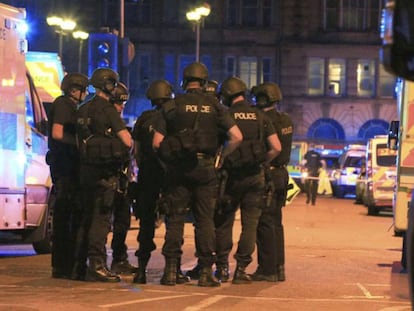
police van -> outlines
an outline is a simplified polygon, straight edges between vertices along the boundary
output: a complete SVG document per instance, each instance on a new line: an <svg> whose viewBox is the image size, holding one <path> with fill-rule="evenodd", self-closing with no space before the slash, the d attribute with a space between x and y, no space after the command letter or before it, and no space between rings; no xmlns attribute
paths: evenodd
<svg viewBox="0 0 414 311"><path fill-rule="evenodd" d="M48 201L51 184L49 168L45 162L45 155L47 151L47 116L31 75L27 72L26 63L27 42L25 35L25 21L26 13L24 9L20 9L4 4L0 4L0 80L1 86L0 111L0 239L3 244L11 240L14 242L32 243L36 252L41 253L50 252L51 212L48 208Z"/></svg>
<svg viewBox="0 0 414 311"><path fill-rule="evenodd" d="M333 193L335 197L342 198L348 195L354 196L356 188L356 182L358 177L360 173L362 162L366 155L366 146L358 144L346 145L343 152L338 160L338 168L332 171L331 176L331 181L332 185Z"/></svg>
<svg viewBox="0 0 414 311"><path fill-rule="evenodd" d="M391 209L392 205L396 180L396 165L397 151L389 148L387 144L388 142L388 136L384 135L379 135L372 138L367 142L366 159L366 171L365 176L363 179L365 185L362 196L362 200L364 204L368 209L368 215L376 215L383 209L387 208Z"/></svg>

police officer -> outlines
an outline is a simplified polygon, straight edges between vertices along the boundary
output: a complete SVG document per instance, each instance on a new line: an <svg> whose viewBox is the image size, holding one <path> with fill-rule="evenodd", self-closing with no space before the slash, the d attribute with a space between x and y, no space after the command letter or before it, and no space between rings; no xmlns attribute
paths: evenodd
<svg viewBox="0 0 414 311"><path fill-rule="evenodd" d="M271 121L258 109L250 105L246 98L247 86L242 80L236 77L227 78L221 85L220 92L223 104L229 107L229 111L239 127L243 135L243 141L239 147L224 160L224 168L228 173L228 179L224 194L231 199L227 206L219 205L216 217L217 259L216 265L217 269L216 276L224 281L228 279L228 257L232 247L232 229L236 210L240 205L242 229L239 239L237 250L234 256L237 262L232 282L234 284L249 284L252 280L245 270L252 260L252 255L255 249L257 225L264 206L265 179L262 164L269 162L281 152L281 145Z"/></svg>
<svg viewBox="0 0 414 311"><path fill-rule="evenodd" d="M216 80L208 80L206 85L205 88L205 94L212 97L213 98L219 102L218 88L219 84ZM198 281L201 268L200 264L198 262L191 270L187 271L185 275L191 279L196 280ZM195 254L196 256L197 258L197 254Z"/></svg>
<svg viewBox="0 0 414 311"><path fill-rule="evenodd" d="M80 206L77 193L79 168L79 158L76 143L76 114L77 106L84 100L87 93L86 88L88 85L88 77L80 73L69 73L63 79L61 83L61 88L63 95L55 99L50 109L49 118L49 137L48 141L49 151L47 154L46 160L50 167L50 172L53 185L49 204L53 206L52 262L52 277L57 278L69 278L74 264L74 251L75 237L79 219Z"/></svg>
<svg viewBox="0 0 414 311"><path fill-rule="evenodd" d="M139 247L135 254L138 258L138 270L133 280L133 283L145 284L147 282L146 277L146 270L152 251L156 249L154 238L157 217L156 208L156 203L159 197L163 185L164 175L164 169L155 152L152 147L152 144L154 123L163 105L167 103L174 105L171 101L174 95L172 87L168 81L164 80L156 80L150 84L145 94L155 109L146 111L138 118L134 126L133 132L134 146L134 154L139 171L138 170L137 205L135 208L135 216L140 219L140 227L137 239ZM181 273L177 273L177 282L186 281L179 277Z"/></svg>
<svg viewBox="0 0 414 311"><path fill-rule="evenodd" d="M256 271L252 276L254 281L285 281L285 259L284 230L282 220L282 208L285 204L289 179L289 174L286 167L290 160L291 149L293 134L293 122L288 114L278 110L278 105L282 98L282 94L278 84L271 82L266 82L256 87L253 91L256 101L257 107L261 108L272 121L282 146L282 151L276 158L272 160L266 169L267 197L269 205L265 207L259 220L257 231L257 245L258 267Z"/></svg>
<svg viewBox="0 0 414 311"><path fill-rule="evenodd" d="M163 108L163 116L156 125L153 141L153 147L158 150L159 157L168 164L166 175L166 188L163 195L167 209L167 216L165 242L162 249L166 262L161 284L166 285L175 285L177 260L182 254L182 247L184 225L187 211L191 201L195 229L196 251L201 267L200 277L198 281L198 286L209 287L220 286L220 282L212 275L212 266L216 260L215 245L214 215L217 195L217 177L214 165L214 157L218 148L218 133L220 128L227 133L229 138L223 152L225 156L233 151L242 140L241 132L231 117L217 101L205 94L203 89L208 79L208 70L204 64L196 62L189 65L183 70L183 81L182 85L186 93L177 95L175 99L175 106L171 109Z"/></svg>
<svg viewBox="0 0 414 311"><path fill-rule="evenodd" d="M80 269L88 257L89 261L85 279L89 281L120 282L120 277L109 270L106 261L107 257L105 246L111 223L115 193L119 188L119 171L124 163L129 157L128 149L132 146L131 136L115 107L111 102L119 79L118 73L108 68L98 68L93 73L89 83L95 88L96 92L93 98L80 107L78 113L78 138L81 155L81 171L80 178L84 211L82 222L82 232L79 236L77 258Z"/></svg>
<svg viewBox="0 0 414 311"><path fill-rule="evenodd" d="M317 192L319 181L319 176L320 170L322 166L321 158L320 154L312 148L304 155L304 166L306 170L307 174L305 182L305 189L307 197L306 204L310 203L314 206L316 202Z"/></svg>
<svg viewBox="0 0 414 311"><path fill-rule="evenodd" d="M115 194L113 208L113 221L112 230L113 232L111 244L112 251L112 258L111 271L118 274L130 274L136 271L136 267L130 264L128 260L127 246L125 242L131 221L130 203L126 193L129 180L129 171L131 162L128 158L122 165L119 175L119 187ZM129 92L127 86L121 82L119 82L115 89L114 95L111 101L118 112L121 116L126 103L129 98Z"/></svg>

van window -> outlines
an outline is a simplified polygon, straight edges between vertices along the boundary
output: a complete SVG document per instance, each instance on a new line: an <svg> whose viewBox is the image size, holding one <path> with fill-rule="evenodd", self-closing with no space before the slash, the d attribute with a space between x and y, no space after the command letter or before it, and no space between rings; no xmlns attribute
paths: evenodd
<svg viewBox="0 0 414 311"><path fill-rule="evenodd" d="M344 167L353 167L357 168L361 167L362 159L364 158L360 157L351 156L347 157L343 166Z"/></svg>
<svg viewBox="0 0 414 311"><path fill-rule="evenodd" d="M378 144L376 149L377 159L377 163L379 166L383 166L388 167L397 165L396 164L396 159L397 153L396 155L396 150L389 149L386 144Z"/></svg>

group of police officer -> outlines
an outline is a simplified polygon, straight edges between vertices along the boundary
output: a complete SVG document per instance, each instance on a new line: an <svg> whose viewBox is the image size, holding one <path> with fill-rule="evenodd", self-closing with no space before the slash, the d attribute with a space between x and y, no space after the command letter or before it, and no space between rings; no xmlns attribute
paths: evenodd
<svg viewBox="0 0 414 311"><path fill-rule="evenodd" d="M229 255L233 245L232 230L236 212L240 208L242 230L234 257L237 263L232 280L232 284L247 284L253 281L285 281L284 237L282 219L282 208L285 203L289 178L286 166L289 161L294 126L289 116L276 108L283 96L277 84L268 82L253 87L250 92L255 98L255 106L248 99L249 92L245 83L237 77L227 78L217 89L218 83L209 80L207 67L197 61L187 66L183 73L183 94L174 95L172 86L166 80L156 80L148 87L147 96L155 109L144 112L136 121L131 137L116 107L125 103L128 98L126 87L120 82L117 73L107 68L96 69L90 80L80 73L68 74L62 81L63 96L56 99L50 111L50 132L48 161L53 179L53 194L51 198L54 208L52 266L52 276L92 281L119 282L119 273L134 273L133 283L145 284L147 266L152 252L156 247L153 239L158 215L165 215L166 234L162 252L165 259L165 267L160 282L163 286L186 283L193 277L201 287L214 287L230 280ZM193 214L197 265L185 275L181 270L181 262L184 226L189 211ZM135 216L140 220L137 251L138 267L129 264L126 252L125 237L130 224L129 203L127 195L133 199ZM132 148L134 159L139 169L137 183L125 184ZM111 270L107 266L105 243L113 226L113 259ZM259 265L254 275L246 274L246 268L251 262L256 245ZM96 94L84 103L88 84L93 84ZM62 133L58 136L55 127Z"/></svg>

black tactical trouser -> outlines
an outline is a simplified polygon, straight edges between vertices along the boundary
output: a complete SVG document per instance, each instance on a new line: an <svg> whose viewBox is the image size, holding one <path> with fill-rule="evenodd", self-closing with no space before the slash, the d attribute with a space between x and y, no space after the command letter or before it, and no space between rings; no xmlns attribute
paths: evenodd
<svg viewBox="0 0 414 311"><path fill-rule="evenodd" d="M276 269L277 265L284 265L285 261L284 231L282 219L282 208L285 204L287 187L289 179L288 171L282 167L268 171L271 179L275 187L270 206L265 207L260 218L257 230L257 246L258 264L262 273L268 275L277 273Z"/></svg>
<svg viewBox="0 0 414 311"><path fill-rule="evenodd" d="M140 227L137 239L139 246L138 250L135 253L139 260L147 261L150 257L152 251L156 249L156 246L154 242L155 229L156 213L156 203L159 197L164 178L164 171L157 160L154 158L152 159L144 159L140 165L138 176L138 192L139 190L136 212L136 216L140 221Z"/></svg>
<svg viewBox="0 0 414 311"><path fill-rule="evenodd" d="M130 206L129 202L124 193L116 192L115 195L113 207L113 222L112 226L113 230L113 235L111 243L111 247L113 252L113 262L118 262L127 260L128 256L127 252L128 248L125 243L128 231L130 227L131 223L131 217Z"/></svg>
<svg viewBox="0 0 414 311"><path fill-rule="evenodd" d="M214 216L216 205L218 183L213 158L208 158L204 159L199 159L198 165L189 172L184 172L178 168L174 168L166 173L166 190L164 195L168 198L171 203L171 208L166 225L166 229L165 242L162 249L162 253L166 259L181 257L182 253L183 234L187 208L191 205L194 218L196 249L201 267L210 267L216 262L216 242L214 226Z"/></svg>
<svg viewBox="0 0 414 311"><path fill-rule="evenodd" d="M305 182L305 185L304 185L307 197L307 203L312 202L310 203L315 204L316 203L317 193L319 181L319 174L309 174L309 175Z"/></svg>
<svg viewBox="0 0 414 311"><path fill-rule="evenodd" d="M88 257L90 263L92 262L106 265L106 243L108 234L111 229L111 224L113 209L114 196L116 192L115 184L118 180L118 171L115 169L97 167L90 165L85 165L81 167L81 186L82 204L83 210L81 227L78 234L76 254L78 265L85 265Z"/></svg>
<svg viewBox="0 0 414 311"><path fill-rule="evenodd" d="M256 232L258 223L264 204L264 173L259 167L252 172L243 172L243 169L229 172L229 177L226 189L226 194L232 198L232 203L233 211L225 213L216 214L215 218L217 246L217 265L223 265L228 264L228 257L233 245L232 231L236 210L240 205L241 217L241 222L242 230L239 238L237 251L234 256L238 265L245 267L251 263L256 241Z"/></svg>
<svg viewBox="0 0 414 311"><path fill-rule="evenodd" d="M49 204L53 211L53 218L52 222L53 226L52 239L52 253L51 258L54 275L66 276L70 276L74 263L74 251L77 231L80 224L80 204L77 189L78 181L76 176L60 176L54 171L54 182L49 200Z"/></svg>

